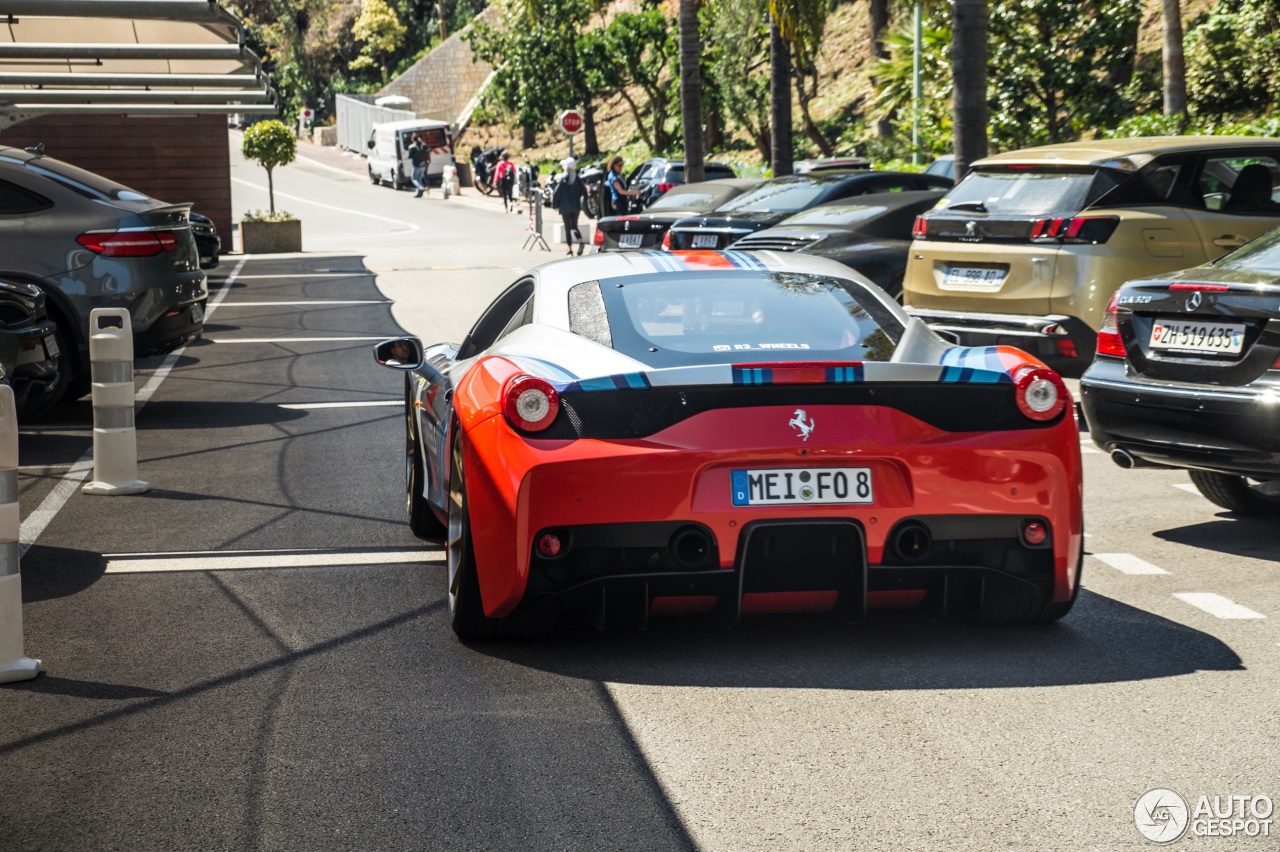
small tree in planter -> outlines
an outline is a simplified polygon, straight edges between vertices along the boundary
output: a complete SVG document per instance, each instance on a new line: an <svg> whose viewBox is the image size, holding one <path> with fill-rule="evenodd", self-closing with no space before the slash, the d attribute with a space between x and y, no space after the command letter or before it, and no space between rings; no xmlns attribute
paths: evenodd
<svg viewBox="0 0 1280 852"><path fill-rule="evenodd" d="M296 139L291 131L277 119L256 123L245 131L242 146L242 153L248 159L257 163L265 169L268 177L270 212L275 213L273 181L273 169L278 166L286 165L295 159L297 151Z"/></svg>
<svg viewBox="0 0 1280 852"><path fill-rule="evenodd" d="M278 120L269 120L252 125L244 134L242 153L248 159L261 165L267 171L270 209L268 215L257 212L248 215L241 221L241 235L242 249L247 253L265 253L301 251L301 223L285 212L277 213L274 202L273 169L278 166L286 165L295 159L297 149L294 134Z"/></svg>

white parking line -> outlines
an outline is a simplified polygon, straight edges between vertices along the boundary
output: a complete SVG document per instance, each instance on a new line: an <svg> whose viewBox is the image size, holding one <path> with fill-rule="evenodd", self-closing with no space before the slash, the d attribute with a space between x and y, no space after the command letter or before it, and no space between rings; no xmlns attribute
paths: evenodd
<svg viewBox="0 0 1280 852"><path fill-rule="evenodd" d="M389 339L385 336L350 336L348 337L299 337L277 338L207 338L210 342L220 344L239 344L243 343L268 344L283 344L305 342L339 342L380 341Z"/></svg>
<svg viewBox="0 0 1280 852"><path fill-rule="evenodd" d="M270 274L257 274L241 276L240 280L281 279L304 279L338 277L368 277L373 275L373 271L352 271L348 272L317 272Z"/></svg>
<svg viewBox="0 0 1280 852"><path fill-rule="evenodd" d="M259 301L227 302L220 305L225 308L248 308L268 306L302 306L325 305L353 305L376 304L394 304L389 300L304 300L302 301Z"/></svg>
<svg viewBox="0 0 1280 852"><path fill-rule="evenodd" d="M317 403L280 404L277 406L284 409L299 410L343 408L379 407L402 406L405 402L401 399L394 400Z"/></svg>
<svg viewBox="0 0 1280 852"><path fill-rule="evenodd" d="M1193 483L1175 483L1173 487L1195 495L1200 496L1200 493Z"/></svg>
<svg viewBox="0 0 1280 852"><path fill-rule="evenodd" d="M1131 554L1123 553L1093 553L1092 556L1113 568L1125 574L1132 575L1159 575L1168 574L1169 572Z"/></svg>
<svg viewBox="0 0 1280 852"><path fill-rule="evenodd" d="M413 565L440 560L442 548L423 548L410 551L367 552L321 551L254 551L229 554L225 552L181 553L107 554L105 573L111 574L210 571L278 569L287 568L342 567L408 563Z"/></svg>
<svg viewBox="0 0 1280 852"><path fill-rule="evenodd" d="M1175 593L1174 597L1183 601L1221 619L1263 619L1267 616L1235 603L1229 599L1214 593L1196 592L1198 593Z"/></svg>

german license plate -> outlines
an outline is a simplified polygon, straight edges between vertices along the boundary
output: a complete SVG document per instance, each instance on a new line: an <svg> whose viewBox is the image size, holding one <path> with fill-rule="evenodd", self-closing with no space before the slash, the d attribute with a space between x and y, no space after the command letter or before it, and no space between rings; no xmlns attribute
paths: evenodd
<svg viewBox="0 0 1280 852"><path fill-rule="evenodd" d="M986 289L997 289L1001 286L1006 275L1006 270L997 268L967 267L947 267L944 274L942 286L947 287L980 287Z"/></svg>
<svg viewBox="0 0 1280 852"><path fill-rule="evenodd" d="M1242 351L1245 325L1237 323L1220 323L1189 320L1166 320L1160 319L1153 324L1149 346L1153 349L1211 354L1237 354Z"/></svg>
<svg viewBox="0 0 1280 852"><path fill-rule="evenodd" d="M868 504L873 502L873 486L871 469L863 467L812 467L808 468L758 469L733 470L731 478L732 502L734 506L825 504Z"/></svg>
<svg viewBox="0 0 1280 852"><path fill-rule="evenodd" d="M714 234L695 234L692 239L692 248L697 249L713 249L717 247L718 241L718 236Z"/></svg>
<svg viewBox="0 0 1280 852"><path fill-rule="evenodd" d="M626 248L633 248L642 246L643 234L620 234L618 240L619 246Z"/></svg>

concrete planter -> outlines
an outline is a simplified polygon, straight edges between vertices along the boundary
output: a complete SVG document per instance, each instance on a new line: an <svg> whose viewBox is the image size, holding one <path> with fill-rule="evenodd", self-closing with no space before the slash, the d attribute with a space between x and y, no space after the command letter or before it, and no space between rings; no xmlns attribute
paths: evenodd
<svg viewBox="0 0 1280 852"><path fill-rule="evenodd" d="M302 252L301 222L297 220L276 222L256 221L240 221L242 248L243 253L262 254L293 252Z"/></svg>

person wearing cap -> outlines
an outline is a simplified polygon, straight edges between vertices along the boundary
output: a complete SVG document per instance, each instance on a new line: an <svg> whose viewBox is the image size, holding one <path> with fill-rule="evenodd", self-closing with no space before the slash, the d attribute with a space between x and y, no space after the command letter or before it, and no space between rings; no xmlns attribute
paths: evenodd
<svg viewBox="0 0 1280 852"><path fill-rule="evenodd" d="M581 255L586 245L578 224L579 216L586 202L586 190L584 182L577 175L575 159L570 157L562 160L560 164L564 173L552 194L552 206L561 214L569 256L573 254L573 242L575 234L578 241L577 255Z"/></svg>

